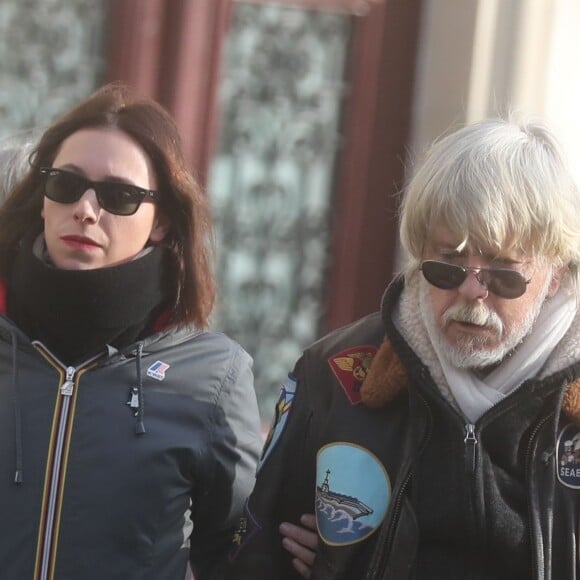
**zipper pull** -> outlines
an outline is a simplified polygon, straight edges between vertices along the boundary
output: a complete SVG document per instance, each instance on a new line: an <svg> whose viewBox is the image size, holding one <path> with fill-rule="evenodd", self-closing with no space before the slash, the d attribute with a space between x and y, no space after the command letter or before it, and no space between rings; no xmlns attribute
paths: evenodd
<svg viewBox="0 0 580 580"><path fill-rule="evenodd" d="M137 416L139 407L139 392L137 387L132 387L129 394L131 398L126 403L132 410L134 416Z"/></svg>
<svg viewBox="0 0 580 580"><path fill-rule="evenodd" d="M67 367L66 372L66 376L65 381L62 385L60 389L61 395L67 396L71 396L73 392L74 386L73 378L76 371L75 367Z"/></svg>
<svg viewBox="0 0 580 580"><path fill-rule="evenodd" d="M475 435L475 425L467 423L465 427L466 433L464 440L465 446L465 473L469 475L474 475L476 466L476 446L478 441Z"/></svg>

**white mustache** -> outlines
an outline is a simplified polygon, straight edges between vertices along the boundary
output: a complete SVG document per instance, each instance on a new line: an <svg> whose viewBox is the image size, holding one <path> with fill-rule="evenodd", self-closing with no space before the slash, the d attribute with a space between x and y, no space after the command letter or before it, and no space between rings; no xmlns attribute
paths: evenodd
<svg viewBox="0 0 580 580"><path fill-rule="evenodd" d="M503 324L499 316L494 312L490 310L484 305L457 305L449 308L443 315L443 322L446 327L451 322L462 322L490 328L500 335L503 333Z"/></svg>

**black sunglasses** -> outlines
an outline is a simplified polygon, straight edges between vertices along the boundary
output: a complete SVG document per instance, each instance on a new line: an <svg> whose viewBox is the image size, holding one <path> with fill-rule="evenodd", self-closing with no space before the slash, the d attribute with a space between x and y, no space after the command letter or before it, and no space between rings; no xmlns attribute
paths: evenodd
<svg viewBox="0 0 580 580"><path fill-rule="evenodd" d="M154 201L161 198L158 192L144 189L134 185L121 182L92 181L76 173L60 169L42 167L40 173L44 180L44 195L51 200L60 203L69 204L77 202L88 189L94 189L99 204L103 209L112 214L124 216L129 216L136 212L143 201Z"/></svg>
<svg viewBox="0 0 580 580"><path fill-rule="evenodd" d="M527 280L522 273L509 269L479 268L455 265L433 260L422 261L420 268L427 282L438 288L446 290L458 288L466 279L469 273L473 272L478 282L494 294L504 299L516 299L524 294L531 279Z"/></svg>

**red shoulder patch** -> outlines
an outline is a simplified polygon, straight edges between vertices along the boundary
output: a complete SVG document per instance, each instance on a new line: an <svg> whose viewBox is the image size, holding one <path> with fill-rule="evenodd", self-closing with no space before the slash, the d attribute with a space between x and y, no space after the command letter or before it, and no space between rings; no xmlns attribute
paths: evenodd
<svg viewBox="0 0 580 580"><path fill-rule="evenodd" d="M351 404L358 404L361 400L361 387L366 377L374 357L377 352L377 347L367 345L351 347L329 358L328 362L333 372L345 393Z"/></svg>

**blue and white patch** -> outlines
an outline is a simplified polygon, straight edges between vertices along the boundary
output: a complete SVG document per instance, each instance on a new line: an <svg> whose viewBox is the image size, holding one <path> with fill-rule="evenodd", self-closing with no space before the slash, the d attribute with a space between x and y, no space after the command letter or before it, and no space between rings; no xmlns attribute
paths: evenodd
<svg viewBox="0 0 580 580"><path fill-rule="evenodd" d="M376 456L366 449L349 443L332 443L320 449L317 457L316 512L317 527L322 540L327 544L335 546L354 544L365 539L375 531L384 519L391 496L391 486L388 474Z"/></svg>
<svg viewBox="0 0 580 580"><path fill-rule="evenodd" d="M297 382L292 375L288 375L285 381L282 383L279 398L275 408L275 415L274 422L270 430L265 443L261 459L258 465L258 471L259 471L278 441L284 429L292 406L296 391Z"/></svg>
<svg viewBox="0 0 580 580"><path fill-rule="evenodd" d="M556 463L557 476L560 483L567 487L574 489L580 489L580 428L574 424L570 424L563 429L558 437Z"/></svg>
<svg viewBox="0 0 580 580"><path fill-rule="evenodd" d="M148 376L157 380L162 381L165 379L165 375L166 371L170 368L170 365L159 360L150 366L147 370L147 376Z"/></svg>

